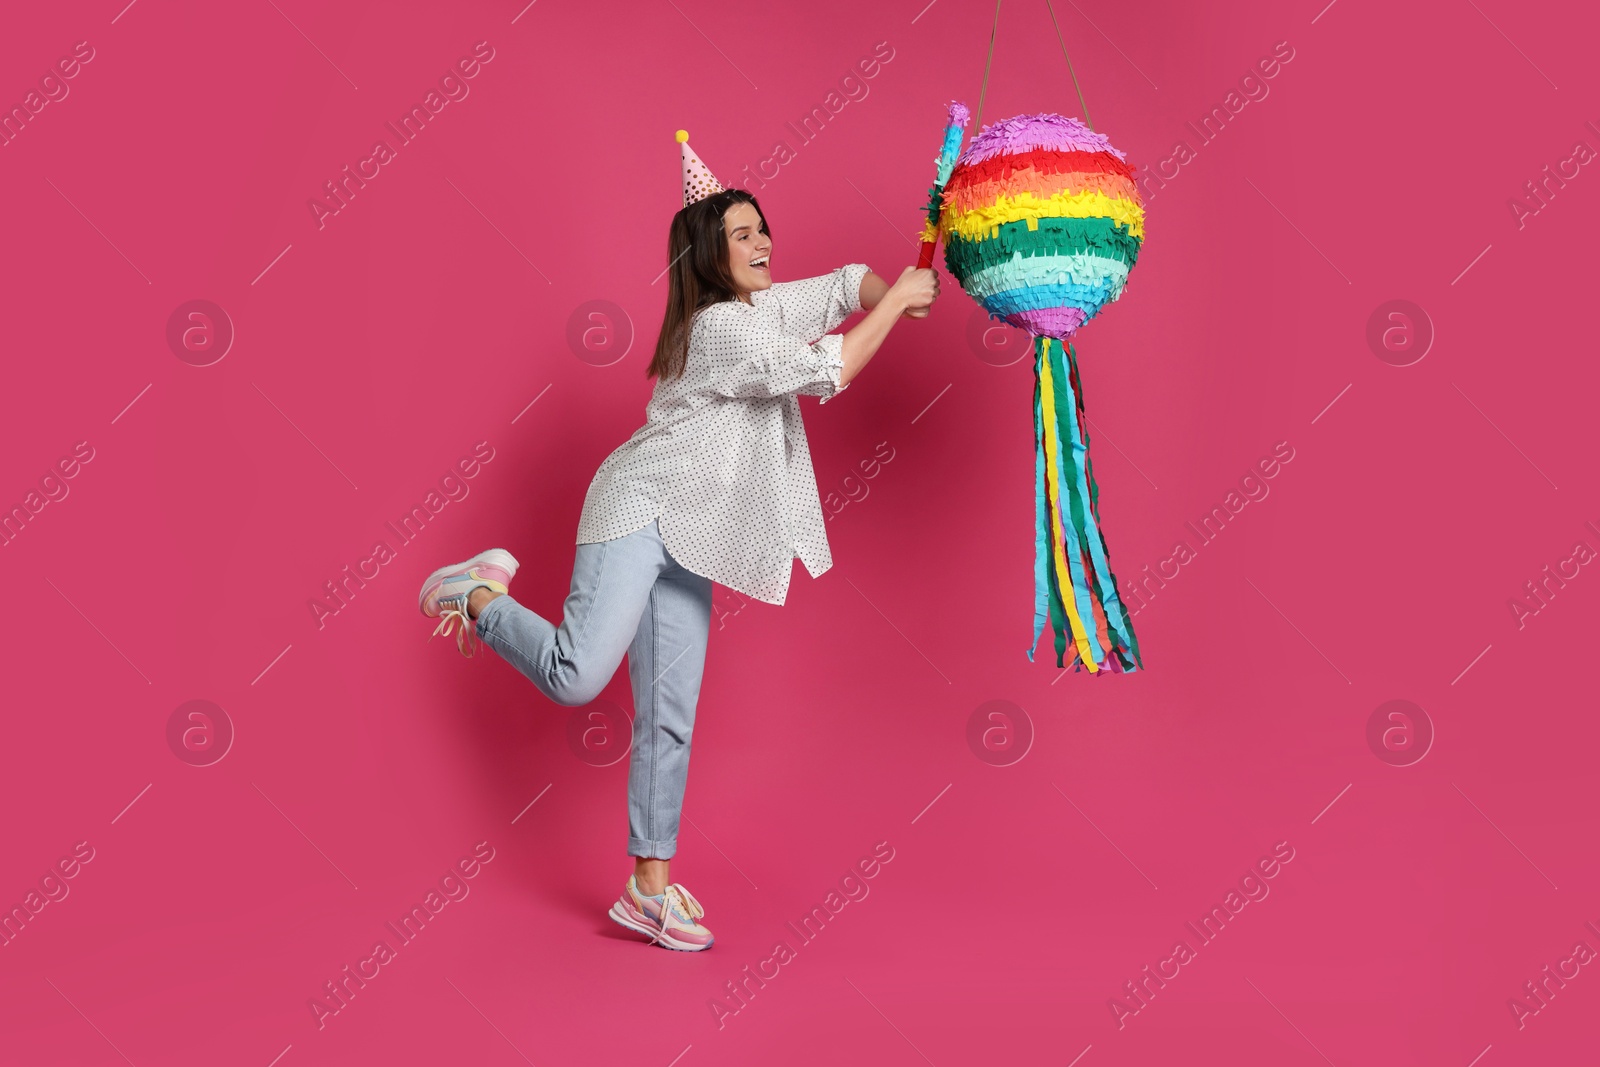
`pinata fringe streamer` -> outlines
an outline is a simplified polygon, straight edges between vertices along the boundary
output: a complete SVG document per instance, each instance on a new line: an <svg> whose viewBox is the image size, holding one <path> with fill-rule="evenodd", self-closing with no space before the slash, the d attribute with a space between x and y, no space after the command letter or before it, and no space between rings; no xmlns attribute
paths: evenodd
<svg viewBox="0 0 1600 1067"><path fill-rule="evenodd" d="M1034 638L1027 655L1030 661L1047 621L1052 628L1058 667L1081 665L1090 672L1130 673L1143 667L1130 617L1120 596L1099 526L1098 495L1089 456L1089 440L1075 353L1071 345L1049 337L1035 338L1036 536Z"/></svg>

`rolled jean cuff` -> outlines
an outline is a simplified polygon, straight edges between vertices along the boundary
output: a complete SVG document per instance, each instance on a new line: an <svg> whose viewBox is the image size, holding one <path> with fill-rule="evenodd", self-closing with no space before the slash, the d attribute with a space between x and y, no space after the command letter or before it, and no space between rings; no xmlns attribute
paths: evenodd
<svg viewBox="0 0 1600 1067"><path fill-rule="evenodd" d="M652 841L630 836L628 843L627 855L639 858L652 858L666 860L673 858L676 852L676 840L664 841Z"/></svg>

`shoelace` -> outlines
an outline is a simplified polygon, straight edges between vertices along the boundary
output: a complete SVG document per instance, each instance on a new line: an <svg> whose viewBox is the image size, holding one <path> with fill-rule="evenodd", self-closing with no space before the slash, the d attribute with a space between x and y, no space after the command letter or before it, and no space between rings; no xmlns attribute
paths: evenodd
<svg viewBox="0 0 1600 1067"><path fill-rule="evenodd" d="M470 659L474 654L476 629L473 620L465 613L466 599L462 597L460 603L460 607L449 607L442 611L439 623L430 638L442 634L449 636L454 633L459 652Z"/></svg>
<svg viewBox="0 0 1600 1067"><path fill-rule="evenodd" d="M664 906L670 906L671 901L667 899L668 895L675 897L680 906L677 910L687 917L689 922L693 923L704 915L704 909L685 887L677 883L672 883L665 889L663 902Z"/></svg>
<svg viewBox="0 0 1600 1067"><path fill-rule="evenodd" d="M704 909L688 890L681 884L673 883L668 888L677 892L680 902L686 906L682 909L692 920L697 920L705 914Z"/></svg>
<svg viewBox="0 0 1600 1067"><path fill-rule="evenodd" d="M677 910L686 915L691 923L704 915L704 909L688 890L679 883L671 883L663 890L662 911L659 928L652 933L652 943L658 943L666 933L667 923L675 899L679 906Z"/></svg>

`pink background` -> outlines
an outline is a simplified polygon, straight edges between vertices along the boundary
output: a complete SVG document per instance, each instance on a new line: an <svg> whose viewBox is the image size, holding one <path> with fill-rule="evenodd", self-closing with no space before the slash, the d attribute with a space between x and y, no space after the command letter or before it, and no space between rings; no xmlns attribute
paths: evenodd
<svg viewBox="0 0 1600 1067"><path fill-rule="evenodd" d="M112 0L16 9L0 39L0 101L16 103L81 39L95 56L0 154L8 216L0 502L16 505L82 440L94 456L0 553L9 592L0 903L17 906L79 841L95 855L0 953L0 1058L7 1064L635 1063L1548 1064L1593 1054L1600 982L1585 966L1520 1029L1507 1001L1583 942L1600 950L1591 658L1600 582L1585 566L1520 625L1507 601L1597 535L1590 307L1600 179L1585 166L1520 228L1506 202L1583 140L1598 149L1593 17L1575 5L1334 3L1056 4L1095 125L1142 166L1187 140L1196 153L1148 203L1148 240L1128 293L1079 335L1105 531L1124 590L1184 539L1196 553L1135 618L1147 672L1098 680L1031 663L1031 366L968 344L973 305L950 280L929 322L903 324L840 404L804 403L837 566L774 609L719 589L676 878L706 903L716 949L690 956L648 948L604 918L627 873L623 761L596 768L568 742L573 719L495 657L465 663L413 607L424 574L492 544L519 556L518 599L553 614L567 591L578 510L595 465L642 422L681 127L726 184L786 139L796 154L763 189L781 279L864 261L891 278L908 261L948 98L976 103L993 8L978 0L723 6L710 3L219 4ZM985 116L1079 108L1043 4L1004 8ZM469 88L320 230L305 204L481 40L495 50ZM495 851L469 888L320 1028L308 1003L481 840ZM307 605L482 440L495 450L469 487L320 629ZM1280 841L1295 852L1254 902L1122 1026L1109 1004ZM1394 367L1368 348L1368 318L1394 298L1420 305L1438 336L1419 363ZM237 734L221 762L191 767L168 746L167 720L190 699L220 705ZM166 343L168 317L194 298L222 307L237 336L219 363L188 365ZM1397 698L1422 707L1437 736L1421 762L1391 766L1366 741L1373 710ZM1282 40L1295 55L1212 144L1188 129ZM1187 530L1282 441L1295 455L1210 545ZM881 841L894 857L809 945L788 930ZM638 334L623 358L568 346L568 319L594 299L620 307ZM893 55L809 145L788 130L882 41ZM782 938L797 955L719 1026L710 1003ZM1012 701L1010 759L992 766L967 741L976 708ZM624 671L594 707L632 708Z"/></svg>

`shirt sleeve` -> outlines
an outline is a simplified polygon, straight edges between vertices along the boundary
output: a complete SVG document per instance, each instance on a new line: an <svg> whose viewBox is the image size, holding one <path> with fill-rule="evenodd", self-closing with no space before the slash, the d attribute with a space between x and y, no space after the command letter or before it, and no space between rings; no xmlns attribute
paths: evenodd
<svg viewBox="0 0 1600 1067"><path fill-rule="evenodd" d="M852 314L864 310L860 302L860 286L869 269L866 264L849 264L823 276L787 282L773 283L766 292L769 299L776 299L781 306L785 329L810 341L815 341L836 328Z"/></svg>
<svg viewBox="0 0 1600 1067"><path fill-rule="evenodd" d="M776 331L730 304L707 307L695 319L690 346L704 362L713 393L729 398L757 398L796 394L818 396L825 402L849 386L841 383L843 336L826 333L810 344L787 332Z"/></svg>

